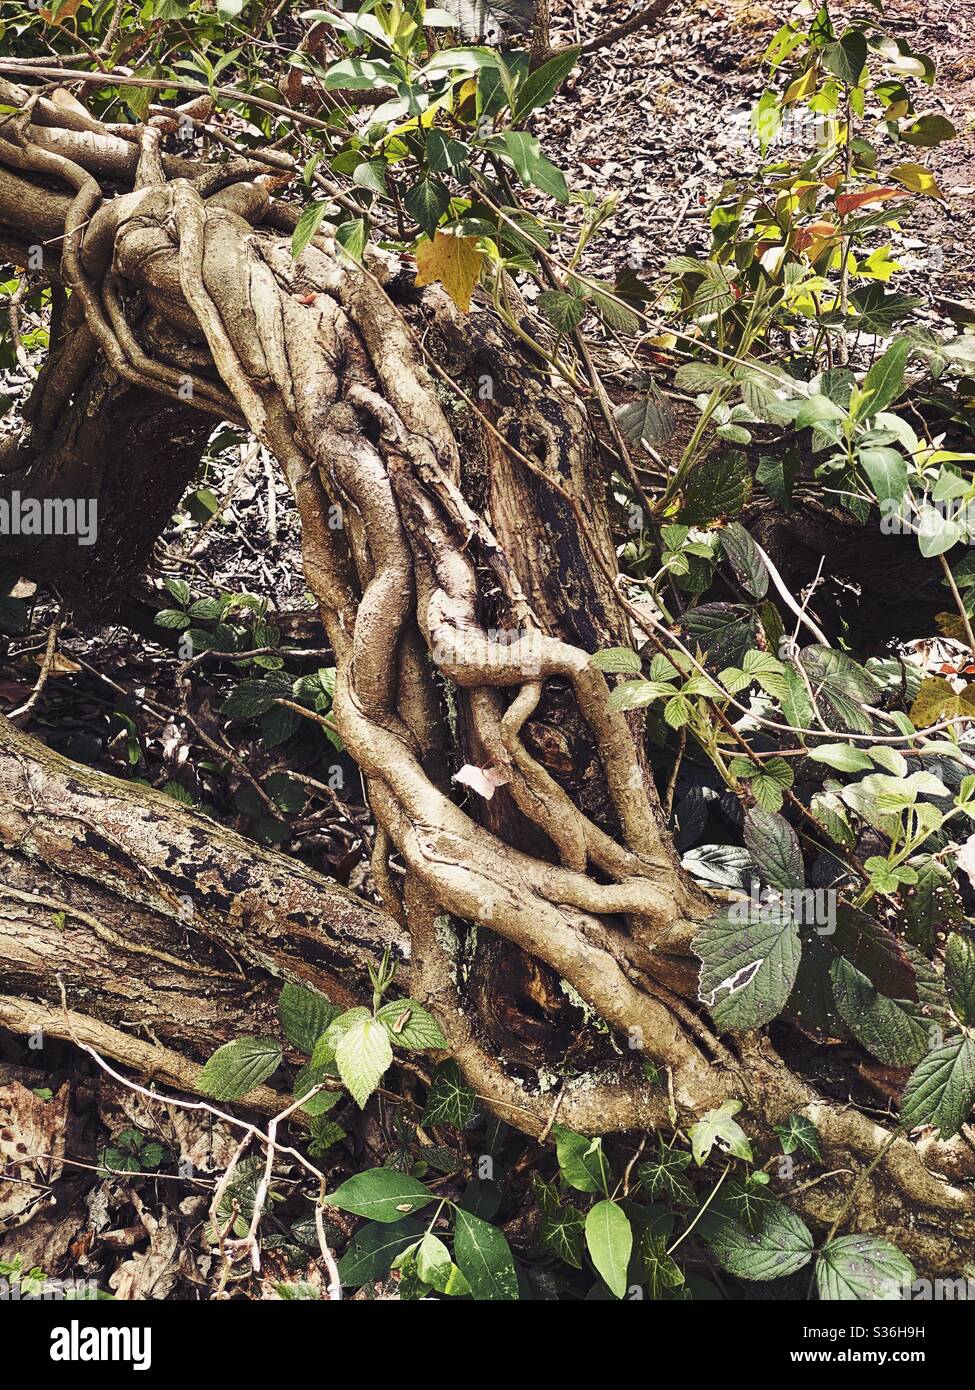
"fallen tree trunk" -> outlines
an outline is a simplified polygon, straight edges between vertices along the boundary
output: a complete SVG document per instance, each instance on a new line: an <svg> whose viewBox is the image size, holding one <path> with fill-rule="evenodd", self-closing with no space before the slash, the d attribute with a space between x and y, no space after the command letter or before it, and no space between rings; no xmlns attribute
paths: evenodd
<svg viewBox="0 0 975 1390"><path fill-rule="evenodd" d="M884 1230L926 1266L950 1270L975 1230L975 1194L928 1171L912 1144L844 1105L830 1101L790 1068L762 1033L720 1038L698 999L690 940L715 905L681 870L643 754L641 725L613 708L592 651L631 638L616 592L615 557L585 411L476 318L461 319L441 294L418 295L398 259L377 255L355 266L323 227L296 261L276 228L287 220L246 168L201 166L195 179L167 166L152 128L140 132L141 150L91 128L83 140L57 139L31 122L37 100L22 94L23 109L0 144L0 174L69 189L58 275L70 286L76 351L94 351L121 378L170 400L184 386L203 415L241 419L277 459L301 512L305 572L338 664L333 719L364 776L378 829L375 868L389 911L385 916L276 856L108 779L79 778L2 730L5 806L0 823L21 892L57 901L50 875L98 886L88 919L121 895L155 915L149 941L170 956L181 891L192 903L188 929L222 952L205 960L223 970L227 957L354 996L350 978L404 923L410 937L412 994L432 1007L472 1084L497 1112L529 1133L546 1132L554 1115L583 1132L658 1127L668 1115L685 1127L727 1099L741 1099L760 1138L795 1112L815 1121L832 1174L795 1200L826 1222L846 1208L861 1230ZM606 1050L563 1067L556 1096L542 1083L546 1024L561 1027L587 1012L605 1023ZM504 784L497 807L460 805L449 774L464 761L495 768ZM459 361L438 392L430 373L441 369L410 329L408 312ZM496 390L482 413L461 384L481 361ZM463 962L485 950L485 940L505 943L472 990ZM192 371L178 371L157 324L184 338ZM14 199L0 197L6 243L25 238ZM386 869L393 854L407 870L402 896ZM519 1010L542 1014L538 1030L513 1028ZM667 1077L668 1090L649 1084L645 1061ZM347 521L338 532L327 521L336 502Z"/></svg>

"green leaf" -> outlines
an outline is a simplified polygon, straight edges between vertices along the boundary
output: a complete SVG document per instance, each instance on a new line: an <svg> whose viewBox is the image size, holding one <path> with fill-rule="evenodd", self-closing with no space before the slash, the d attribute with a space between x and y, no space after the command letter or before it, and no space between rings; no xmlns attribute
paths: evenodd
<svg viewBox="0 0 975 1390"><path fill-rule="evenodd" d="M707 362L689 362L678 368L674 377L674 384L677 389L692 394L710 393L717 388L735 385L734 377L724 368Z"/></svg>
<svg viewBox="0 0 975 1390"><path fill-rule="evenodd" d="M426 151L428 168L433 172L455 174L469 163L471 155L471 148L462 141L447 137L437 130L428 131Z"/></svg>
<svg viewBox="0 0 975 1390"><path fill-rule="evenodd" d="M750 901L722 909L697 935L692 944L702 962L699 984L700 998L708 1005L717 1028L745 1030L761 1027L779 1014L790 996L797 974L802 952L800 939L790 911L781 903L760 904Z"/></svg>
<svg viewBox="0 0 975 1390"><path fill-rule="evenodd" d="M700 1167L706 1162L716 1144L720 1151L750 1162L754 1159L750 1141L733 1117L742 1109L742 1102L737 1100L727 1100L720 1107L706 1113L700 1122L689 1127L689 1132L694 1160Z"/></svg>
<svg viewBox="0 0 975 1390"><path fill-rule="evenodd" d="M804 1116L792 1113L782 1125L773 1125L774 1133L779 1137L784 1153L788 1155L800 1149L810 1157L821 1163L824 1161L819 1142L818 1130L813 1122Z"/></svg>
<svg viewBox="0 0 975 1390"><path fill-rule="evenodd" d="M924 1055L928 1045L930 1024L907 1002L893 1000L879 993L870 980L846 959L840 958L833 963L830 971L834 1001L841 1018L859 1042L881 1061L890 1066L902 1067L913 1066Z"/></svg>
<svg viewBox="0 0 975 1390"><path fill-rule="evenodd" d="M802 889L805 881L802 855L798 839L788 822L781 816L757 806L746 811L744 826L744 839L760 877L769 887L782 891Z"/></svg>
<svg viewBox="0 0 975 1390"><path fill-rule="evenodd" d="M569 194L564 176L546 157L541 154L538 139L523 132L507 130L502 137L504 146L521 180L527 185L532 185L564 204L568 202Z"/></svg>
<svg viewBox="0 0 975 1390"><path fill-rule="evenodd" d="M466 1083L457 1063L451 1059L439 1064L434 1071L423 1117L425 1125L446 1123L463 1130L472 1120L476 1106L476 1095Z"/></svg>
<svg viewBox="0 0 975 1390"><path fill-rule="evenodd" d="M609 708L620 711L646 707L656 699L669 698L675 693L672 685L661 681L646 680L642 679L622 682L611 691L608 702Z"/></svg>
<svg viewBox="0 0 975 1390"><path fill-rule="evenodd" d="M188 614L180 610L172 609L162 609L155 614L154 623L164 629L182 630L190 626L191 620Z"/></svg>
<svg viewBox="0 0 975 1390"><path fill-rule="evenodd" d="M887 447L860 448L857 457L858 463L863 470L879 503L901 502L908 485L908 471L907 460L895 449ZM872 400L868 406L872 412Z"/></svg>
<svg viewBox="0 0 975 1390"><path fill-rule="evenodd" d="M581 1212L573 1206L565 1204L543 1214L539 1230L539 1237L543 1245L552 1250L566 1263L577 1269L582 1267L582 1257L585 1241L585 1221Z"/></svg>
<svg viewBox="0 0 975 1390"><path fill-rule="evenodd" d="M862 29L848 29L839 40L828 44L823 51L823 63L827 70L832 73L848 86L856 87L867 59L867 41Z"/></svg>
<svg viewBox="0 0 975 1390"><path fill-rule="evenodd" d="M400 76L396 69L387 63L353 57L335 64L327 71L322 80L325 90L363 89L389 85L396 87L400 80Z"/></svg>
<svg viewBox="0 0 975 1390"><path fill-rule="evenodd" d="M387 1166L359 1172L341 1184L327 1200L333 1207L381 1223L392 1223L423 1208L435 1200L435 1195L416 1179Z"/></svg>
<svg viewBox="0 0 975 1390"><path fill-rule="evenodd" d="M425 1225L416 1219L408 1217L391 1224L374 1222L363 1227L356 1233L338 1264L340 1279L343 1285L354 1287L385 1278L392 1266L393 1260L423 1235Z"/></svg>
<svg viewBox="0 0 975 1390"><path fill-rule="evenodd" d="M610 1290L618 1298L623 1298L627 1289L627 1271L633 1244L632 1230L627 1216L614 1201L607 1199L595 1204L586 1216L585 1231L587 1248L597 1270Z"/></svg>
<svg viewBox="0 0 975 1390"><path fill-rule="evenodd" d="M552 98L558 88L568 76L577 61L582 48L572 47L564 50L536 69L526 80L517 95L514 119L520 121L532 111L546 105Z"/></svg>
<svg viewBox="0 0 975 1390"><path fill-rule="evenodd" d="M417 223L432 238L440 221L450 205L450 191L440 180L424 178L403 194L403 205Z"/></svg>
<svg viewBox="0 0 975 1390"><path fill-rule="evenodd" d="M567 334L572 332L585 316L586 304L576 296L560 291L546 291L539 295L537 302L539 309L560 334Z"/></svg>
<svg viewBox="0 0 975 1390"><path fill-rule="evenodd" d="M632 443L658 447L666 444L673 435L674 427L674 416L664 396L655 388L650 388L642 398L618 406L614 412L618 424L627 439Z"/></svg>
<svg viewBox="0 0 975 1390"><path fill-rule="evenodd" d="M774 1200L762 1202L755 1230L749 1230L735 1221L723 1221L708 1238L719 1264L730 1273L741 1279L763 1282L794 1274L808 1263L814 1248L813 1238L805 1224L782 1203Z"/></svg>
<svg viewBox="0 0 975 1390"><path fill-rule="evenodd" d="M910 1285L916 1277L914 1268L904 1255L888 1241L869 1235L849 1235L833 1239L823 1248L816 1265L816 1283L820 1299L826 1301L898 1301L904 1297L904 1285Z"/></svg>
<svg viewBox="0 0 975 1390"><path fill-rule="evenodd" d="M289 982L283 986L278 1005L278 1011L284 1032L289 1041L302 1052L310 1055L318 1038L340 1012L339 1006L333 1004L324 996L302 985Z"/></svg>
<svg viewBox="0 0 975 1390"><path fill-rule="evenodd" d="M693 1205L695 1198L694 1189L686 1175L686 1170L692 1161L690 1153L669 1147L658 1137L658 1153L656 1157L640 1164L637 1171L642 1185L649 1198L660 1198L678 1205Z"/></svg>
<svg viewBox="0 0 975 1390"><path fill-rule="evenodd" d="M220 1100L235 1100L251 1092L271 1075L281 1063L282 1053L280 1045L272 1039L244 1038L226 1044L217 1049L204 1066L198 1079L199 1090Z"/></svg>
<svg viewBox="0 0 975 1390"><path fill-rule="evenodd" d="M458 1267L469 1283L473 1297L479 1301L518 1301L518 1280L511 1252L506 1239L501 1231L461 1208L457 1208L454 1244L454 1257Z"/></svg>
<svg viewBox="0 0 975 1390"><path fill-rule="evenodd" d="M385 182L385 163L381 160L363 161L353 169L352 179L353 185L386 197L388 191Z"/></svg>
<svg viewBox="0 0 975 1390"><path fill-rule="evenodd" d="M809 758L840 771L850 773L872 770L874 764L866 752L858 747L845 743L822 744L809 751Z"/></svg>
<svg viewBox="0 0 975 1390"><path fill-rule="evenodd" d="M754 541L746 529L737 522L731 522L718 533L721 545L739 582L752 598L759 600L764 598L768 590L769 574Z"/></svg>
<svg viewBox="0 0 975 1390"><path fill-rule="evenodd" d="M638 654L628 647L612 647L595 652L591 658L592 664L598 669L606 673L640 673L641 663Z"/></svg>
<svg viewBox="0 0 975 1390"><path fill-rule="evenodd" d="M184 580L168 576L164 581L165 588L182 608L187 608L191 599L191 590L189 584Z"/></svg>
<svg viewBox="0 0 975 1390"><path fill-rule="evenodd" d="M370 1017L359 1020L340 1039L335 1051L335 1058L342 1081L348 1088L360 1109L364 1109L366 1102L394 1059L387 1031L383 1024Z"/></svg>
<svg viewBox="0 0 975 1390"><path fill-rule="evenodd" d="M445 1292L448 1285L453 1264L450 1253L443 1241L428 1231L420 1243L416 1255L418 1276L426 1283L441 1292Z"/></svg>
<svg viewBox="0 0 975 1390"><path fill-rule="evenodd" d="M367 238L367 225L364 218L356 218L343 222L336 227L335 236L336 241L346 252L353 261L361 263L363 253Z"/></svg>
<svg viewBox="0 0 975 1390"><path fill-rule="evenodd" d="M563 1181L569 1186L579 1191L592 1193L605 1192L608 1184L608 1170L600 1138L591 1139L562 1126L554 1126L554 1132L558 1161Z"/></svg>
<svg viewBox="0 0 975 1390"><path fill-rule="evenodd" d="M421 1051L446 1049L449 1045L433 1015L412 999L390 1001L379 1010L376 1016L387 1030L391 1041L396 1045L412 1050Z"/></svg>
<svg viewBox="0 0 975 1390"><path fill-rule="evenodd" d="M932 147L956 137L958 132L950 120L937 113L927 113L919 117L909 125L899 131L899 138L910 145L918 147Z"/></svg>
<svg viewBox="0 0 975 1390"><path fill-rule="evenodd" d="M875 362L864 378L863 389L866 399L858 411L858 418L872 417L884 410L898 398L904 389L905 371L911 345L909 338L903 337L894 341L882 358Z"/></svg>
<svg viewBox="0 0 975 1390"><path fill-rule="evenodd" d="M303 209L292 235L291 251L293 259L297 259L315 235L329 207L327 201L317 201L309 204Z"/></svg>
<svg viewBox="0 0 975 1390"><path fill-rule="evenodd" d="M975 943L970 936L955 932L949 937L945 955L945 981L950 1005L955 1016L962 1025L975 1025Z"/></svg>
<svg viewBox="0 0 975 1390"><path fill-rule="evenodd" d="M724 450L708 458L694 469L684 490L683 504L679 516L681 523L687 525L702 525L726 515L731 516L741 511L751 494L752 477L744 456L736 450Z"/></svg>
<svg viewBox="0 0 975 1390"><path fill-rule="evenodd" d="M229 718L251 719L263 716L273 707L276 700L280 698L291 698L293 694L290 683L286 678L270 674L267 678L247 680L243 681L229 696L221 708L221 713Z"/></svg>
<svg viewBox="0 0 975 1390"><path fill-rule="evenodd" d="M944 1141L954 1136L966 1121L975 1098L975 1039L966 1036L955 1038L930 1052L916 1067L906 1086L900 1108L900 1123L908 1129L930 1124L939 1130L939 1138Z"/></svg>

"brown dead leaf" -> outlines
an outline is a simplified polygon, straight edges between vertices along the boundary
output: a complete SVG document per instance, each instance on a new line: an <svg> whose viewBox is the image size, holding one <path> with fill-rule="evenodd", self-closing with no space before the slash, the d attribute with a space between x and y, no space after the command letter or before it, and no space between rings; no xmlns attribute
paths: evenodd
<svg viewBox="0 0 975 1390"><path fill-rule="evenodd" d="M117 1299L127 1301L164 1300L172 1290L179 1273L177 1250L178 1234L167 1210L163 1208L158 1220L144 1206L137 1193L133 1191L130 1198L149 1237L149 1249L144 1253L134 1253L132 1258L123 1262L110 1277L109 1284Z"/></svg>
<svg viewBox="0 0 975 1390"><path fill-rule="evenodd" d="M467 786L489 801L498 787L508 784L512 780L510 774L505 769L491 766L482 767L466 764L451 778L455 782Z"/></svg>
<svg viewBox="0 0 975 1390"><path fill-rule="evenodd" d="M55 1097L47 1102L16 1081L0 1089L0 1232L26 1223L39 1211L55 1202L50 1188L62 1172L70 1086L64 1084Z"/></svg>
<svg viewBox="0 0 975 1390"><path fill-rule="evenodd" d="M425 240L417 246L415 253L418 270L415 283L420 287L439 281L458 308L465 313L469 313L472 293L478 281L482 259L475 239L437 231L433 240Z"/></svg>
<svg viewBox="0 0 975 1390"><path fill-rule="evenodd" d="M81 671L82 667L64 654L56 651L53 655L49 670L49 675L54 676L65 674L74 674ZM45 662L44 653L35 655L35 664L41 668Z"/></svg>

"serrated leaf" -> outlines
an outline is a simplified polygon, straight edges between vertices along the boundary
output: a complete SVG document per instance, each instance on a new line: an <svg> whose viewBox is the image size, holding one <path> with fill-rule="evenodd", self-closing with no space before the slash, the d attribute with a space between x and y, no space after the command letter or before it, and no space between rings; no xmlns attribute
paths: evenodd
<svg viewBox="0 0 975 1390"><path fill-rule="evenodd" d="M975 1099L975 1039L966 1036L953 1039L930 1052L916 1067L906 1086L900 1108L900 1121L908 1130L926 1124L938 1128L940 1141L954 1137L968 1117Z"/></svg>
<svg viewBox="0 0 975 1390"><path fill-rule="evenodd" d="M341 1011L339 1007L320 994L302 985L290 982L283 985L278 1005L278 1013L286 1036L291 1043L301 1051L310 1055L318 1038Z"/></svg>
<svg viewBox="0 0 975 1390"><path fill-rule="evenodd" d="M677 369L674 378L675 387L690 394L709 393L718 387L734 385L734 378L725 368L705 362L691 362L683 365Z"/></svg>
<svg viewBox="0 0 975 1390"><path fill-rule="evenodd" d="M737 522L731 522L719 532L721 546L731 565L739 582L752 598L759 600L764 598L768 589L769 575L753 539L746 529Z"/></svg>
<svg viewBox="0 0 975 1390"><path fill-rule="evenodd" d="M752 483L751 474L743 455L733 450L725 450L707 458L695 468L684 490L684 498L679 517L683 525L704 525L723 516L733 516L742 510L751 493Z"/></svg>
<svg viewBox="0 0 975 1390"><path fill-rule="evenodd" d="M924 1054L928 1046L930 1024L906 1001L896 1001L880 994L869 979L847 960L840 958L833 963L830 973L834 1000L841 1018L859 1042L881 1061L890 1066L902 1067L913 1066Z"/></svg>
<svg viewBox="0 0 975 1390"><path fill-rule="evenodd" d="M724 909L694 938L693 948L702 961L699 985L700 998L707 1004L717 1027L744 1030L762 1027L781 1012L793 988L802 953L798 932L790 912L780 903L761 905L751 901Z"/></svg>
<svg viewBox="0 0 975 1390"><path fill-rule="evenodd" d="M380 1167L358 1173L341 1184L327 1199L330 1204L342 1210L381 1223L394 1223L435 1201L435 1195L416 1179L389 1167Z"/></svg>
<svg viewBox="0 0 975 1390"><path fill-rule="evenodd" d="M199 1090L220 1100L234 1100L246 1095L264 1082L280 1065L282 1058L281 1046L273 1039L246 1038L233 1041L217 1049L204 1066L198 1079Z"/></svg>
<svg viewBox="0 0 975 1390"><path fill-rule="evenodd" d="M370 1017L358 1021L342 1036L335 1050L335 1058L340 1076L361 1110L394 1059L387 1031L383 1024Z"/></svg>
<svg viewBox="0 0 975 1390"><path fill-rule="evenodd" d="M481 1301L516 1301L518 1297L518 1279L508 1242L500 1230L461 1208L457 1208L454 1244L454 1257L458 1267L470 1286L474 1299Z"/></svg>
<svg viewBox="0 0 975 1390"><path fill-rule="evenodd" d="M820 1299L827 1301L897 1301L903 1298L904 1286L912 1283L916 1276L910 1261L891 1243L878 1237L863 1235L849 1235L833 1239L822 1250L816 1264L816 1283Z"/></svg>
<svg viewBox="0 0 975 1390"><path fill-rule="evenodd" d="M798 839L789 823L782 817L761 807L752 807L746 812L744 824L744 839L760 877L770 887L784 892L803 888L805 880L802 854Z"/></svg>
<svg viewBox="0 0 975 1390"><path fill-rule="evenodd" d="M424 1008L411 999L391 1001L381 1008L376 1016L389 1033L391 1041L396 1045L418 1051L447 1049L448 1043L435 1018Z"/></svg>
<svg viewBox="0 0 975 1390"><path fill-rule="evenodd" d="M951 1008L959 1022L964 1025L975 1025L975 943L970 936L955 931L949 938L945 954L945 983Z"/></svg>
<svg viewBox="0 0 975 1390"><path fill-rule="evenodd" d="M586 306L582 300L575 296L559 291L546 291L539 295L537 302L539 309L560 334L567 334L572 332L585 316Z"/></svg>
<svg viewBox="0 0 975 1390"><path fill-rule="evenodd" d="M654 389L641 398L617 407L615 414L616 420L625 436L630 442L659 447L667 443L674 431L674 418L664 396Z"/></svg>
<svg viewBox="0 0 975 1390"><path fill-rule="evenodd" d="M803 1221L780 1202L772 1200L761 1202L755 1230L750 1230L735 1221L723 1221L707 1239L720 1265L738 1278L762 1282L794 1274L808 1263L814 1248L813 1238Z"/></svg>
<svg viewBox="0 0 975 1390"><path fill-rule="evenodd" d="M613 647L600 650L593 654L591 658L592 664L598 669L606 673L640 673L641 663L638 654L629 647Z"/></svg>
<svg viewBox="0 0 975 1390"><path fill-rule="evenodd" d="M587 1248L597 1270L610 1290L618 1298L623 1298L627 1289L627 1271L633 1244L632 1228L626 1215L616 1202L606 1199L594 1205L586 1216L585 1231Z"/></svg>

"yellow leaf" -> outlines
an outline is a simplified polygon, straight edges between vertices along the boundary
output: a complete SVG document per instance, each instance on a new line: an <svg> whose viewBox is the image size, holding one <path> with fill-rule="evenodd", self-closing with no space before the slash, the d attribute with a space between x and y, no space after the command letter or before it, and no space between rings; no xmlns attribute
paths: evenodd
<svg viewBox="0 0 975 1390"><path fill-rule="evenodd" d="M943 200L943 195L934 176L930 171L915 163L903 163L890 170L888 176L909 189L913 192Z"/></svg>
<svg viewBox="0 0 975 1390"><path fill-rule="evenodd" d="M439 281L458 308L465 313L469 312L472 292L478 280L482 257L475 238L463 237L437 231L433 240L426 239L417 246L415 253L418 270L415 283L419 287Z"/></svg>
<svg viewBox="0 0 975 1390"><path fill-rule="evenodd" d="M975 684L968 684L959 694L954 691L949 681L940 676L924 679L909 714L916 728L928 727L951 719L962 718L969 720L975 719Z"/></svg>

